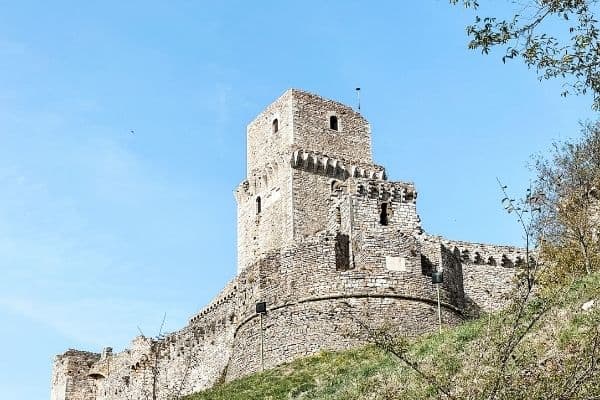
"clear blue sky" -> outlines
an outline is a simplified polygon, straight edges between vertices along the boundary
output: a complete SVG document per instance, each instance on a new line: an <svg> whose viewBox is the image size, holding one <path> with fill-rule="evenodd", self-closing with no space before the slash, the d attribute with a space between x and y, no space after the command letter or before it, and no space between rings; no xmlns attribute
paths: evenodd
<svg viewBox="0 0 600 400"><path fill-rule="evenodd" d="M466 49L465 27L474 14L441 0L370 2L362 1L161 2L141 1L65 2L0 1L0 344L0 398L15 400L48 399L52 357L70 347L97 351L109 345L121 350L141 329L148 335L156 335L164 312L167 316L167 330L177 330L235 274L235 203L232 192L245 174L245 124L290 86L304 89L354 105L354 88L361 85L363 112L372 124L375 161L386 166L391 179L415 181L419 193L418 208L427 231L457 239L520 245L520 232L513 220L502 211L496 176L517 192L526 186L532 174L525 168L531 154L546 149L552 140L575 135L580 120L592 117L589 98L560 98L560 83L538 82L534 73L517 63L502 66L498 55L485 57ZM493 1L501 8L510 3Z"/></svg>

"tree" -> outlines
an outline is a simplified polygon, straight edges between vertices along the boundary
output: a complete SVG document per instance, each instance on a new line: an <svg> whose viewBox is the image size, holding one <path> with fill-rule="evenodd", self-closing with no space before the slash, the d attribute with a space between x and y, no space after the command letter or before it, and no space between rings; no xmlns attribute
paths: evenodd
<svg viewBox="0 0 600 400"><path fill-rule="evenodd" d="M546 279L561 280L583 272L589 274L600 269L600 122L583 124L581 139L555 143L549 157L538 157L535 164L538 176L536 182L536 199L541 207L536 226L542 257L549 260L554 264L545 275Z"/></svg>
<svg viewBox="0 0 600 400"><path fill-rule="evenodd" d="M599 11L598 0L524 0L520 1L510 0L515 5L514 14L508 19L476 16L474 23L466 28L470 37L469 48L478 50L487 55L493 47L504 48L503 62L516 58L521 58L527 66L537 70L539 79L561 78L565 80L563 95L573 94L584 94L590 91L593 95L593 108L600 111L600 43L598 22L595 16ZM451 5L461 4L468 8L479 9L479 0L450 0Z"/></svg>

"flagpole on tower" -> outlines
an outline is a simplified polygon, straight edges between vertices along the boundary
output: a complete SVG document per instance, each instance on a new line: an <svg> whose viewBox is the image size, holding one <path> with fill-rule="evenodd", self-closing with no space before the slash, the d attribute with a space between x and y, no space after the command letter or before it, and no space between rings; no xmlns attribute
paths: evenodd
<svg viewBox="0 0 600 400"><path fill-rule="evenodd" d="M358 104L358 110L359 112L361 108L360 97L360 92L361 88L360 87L356 87L357 100Z"/></svg>

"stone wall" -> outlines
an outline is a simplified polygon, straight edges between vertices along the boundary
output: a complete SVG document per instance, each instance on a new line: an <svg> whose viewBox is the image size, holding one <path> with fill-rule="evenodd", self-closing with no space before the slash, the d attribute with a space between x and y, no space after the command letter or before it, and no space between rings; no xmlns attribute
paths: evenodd
<svg viewBox="0 0 600 400"><path fill-rule="evenodd" d="M418 302L414 300L391 296L371 297L348 296L339 298L306 300L268 311L263 320L264 360L265 368L270 368L299 357L317 353L322 350L340 350L350 348L367 342L366 332L362 324L366 324L372 328L392 326L401 330L404 334L417 335L436 329L437 323L436 309L433 303ZM248 321L238 332L228 370L228 380L237 378L261 369L260 342L260 318L256 317ZM443 315L443 324L456 325L462 318L452 310L444 310Z"/></svg>
<svg viewBox="0 0 600 400"><path fill-rule="evenodd" d="M436 292L429 278L421 274L420 264L401 270L388 270L383 264L359 266L355 269L340 271L336 268L335 251L335 236L325 235L317 239L312 238L299 245L271 254L244 271L240 278L254 277L253 285L259 290L243 289L239 292L245 301L241 306L242 317L235 334L234 347L227 371L227 379L233 379L260 369L260 316L255 313L254 306L257 301L266 301L268 313L263 317L265 367L269 367L325 349L332 350L346 348L365 341L365 331L360 326L360 322L374 328L389 324L407 334L415 335L435 329L437 325L435 310ZM442 289L445 323L456 324L462 319L460 309L447 301L453 297L449 291Z"/></svg>
<svg viewBox="0 0 600 400"><path fill-rule="evenodd" d="M134 340L129 348L120 353L97 357L91 369L80 371L78 387L94 388L86 391L79 397L73 397L68 390L64 400L76 399L105 400L153 398L154 392L157 399L170 399L211 387L224 378L233 345L236 317L232 296L219 297L226 300L214 302L212 306L195 316L189 325L180 331L155 339L139 337ZM55 369L57 377L64 375L59 369ZM57 391L62 392L60 386L56 385ZM65 354L71 360L71 354ZM56 400L64 399L56 396Z"/></svg>

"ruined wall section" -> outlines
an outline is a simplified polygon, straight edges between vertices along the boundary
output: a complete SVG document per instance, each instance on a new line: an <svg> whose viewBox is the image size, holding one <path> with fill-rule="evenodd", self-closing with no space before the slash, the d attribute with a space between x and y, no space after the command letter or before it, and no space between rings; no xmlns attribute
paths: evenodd
<svg viewBox="0 0 600 400"><path fill-rule="evenodd" d="M94 400L121 399L131 399L144 398L145 395L151 392L151 382L152 378L149 365L150 361L152 340L138 335L131 343L130 347L121 352L112 354L112 351L104 351L101 358L89 371L89 378L93 379L96 388Z"/></svg>
<svg viewBox="0 0 600 400"><path fill-rule="evenodd" d="M156 339L141 337L136 338L129 348L120 353L103 355L87 372L87 380L94 389L94 397L85 397L85 399L106 400L153 398L154 392L157 399L164 400L176 398L211 387L224 378L233 346L235 326L238 322L236 296L236 282L234 279L216 299L192 318L190 324L181 330Z"/></svg>
<svg viewBox="0 0 600 400"><path fill-rule="evenodd" d="M70 349L61 355L55 357L53 368L51 392L51 400L88 400L94 398L96 390L93 379L89 377L89 372L91 368L100 358L100 354Z"/></svg>

